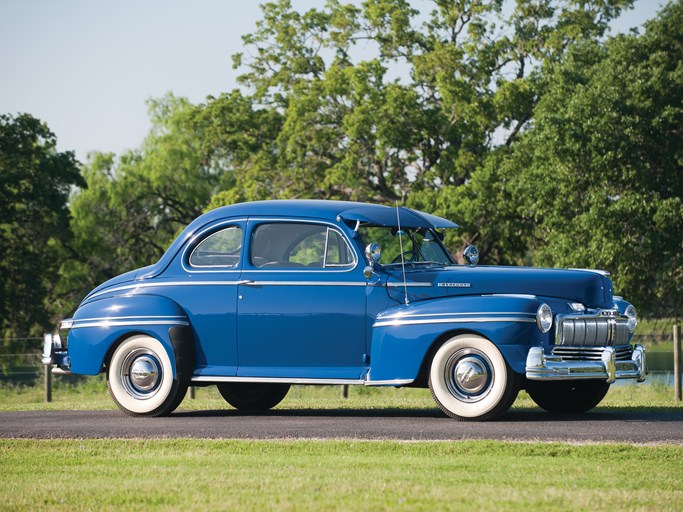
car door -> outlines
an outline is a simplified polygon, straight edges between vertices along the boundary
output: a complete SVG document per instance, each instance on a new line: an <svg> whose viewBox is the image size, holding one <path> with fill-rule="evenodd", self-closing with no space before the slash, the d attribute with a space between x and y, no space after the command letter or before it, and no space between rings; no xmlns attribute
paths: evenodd
<svg viewBox="0 0 683 512"><path fill-rule="evenodd" d="M298 379L362 379L366 370L366 282L359 264L359 259L348 239L337 226L322 222L268 219L255 219L248 222L249 234L238 293L238 376Z"/></svg>

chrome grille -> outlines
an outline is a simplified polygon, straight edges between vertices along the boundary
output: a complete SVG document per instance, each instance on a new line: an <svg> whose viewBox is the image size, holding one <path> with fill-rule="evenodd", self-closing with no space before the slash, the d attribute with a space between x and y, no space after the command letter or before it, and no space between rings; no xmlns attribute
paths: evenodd
<svg viewBox="0 0 683 512"><path fill-rule="evenodd" d="M600 361L605 347L577 347L557 346L552 349L552 355L560 356L563 360ZM630 361L633 351L631 345L625 345L623 346L614 347L615 351L616 361Z"/></svg>
<svg viewBox="0 0 683 512"><path fill-rule="evenodd" d="M598 347L610 346L618 346L627 344L629 340L629 335L627 319L622 317L606 316L572 316L558 319L556 345Z"/></svg>

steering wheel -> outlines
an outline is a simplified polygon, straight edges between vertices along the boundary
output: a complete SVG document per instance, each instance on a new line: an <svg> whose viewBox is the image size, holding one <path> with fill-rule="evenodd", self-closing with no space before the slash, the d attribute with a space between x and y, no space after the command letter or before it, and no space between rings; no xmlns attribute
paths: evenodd
<svg viewBox="0 0 683 512"><path fill-rule="evenodd" d="M401 262L403 256L403 261L408 262L412 262L416 260L416 258L417 254L413 251L410 250L408 251L403 252L403 254L398 256L393 259L392 264L399 263Z"/></svg>

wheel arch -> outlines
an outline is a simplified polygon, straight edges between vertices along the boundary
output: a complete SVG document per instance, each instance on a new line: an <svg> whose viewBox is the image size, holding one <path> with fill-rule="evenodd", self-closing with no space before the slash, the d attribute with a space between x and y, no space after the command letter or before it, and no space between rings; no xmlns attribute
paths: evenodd
<svg viewBox="0 0 683 512"><path fill-rule="evenodd" d="M439 348L450 339L456 336L469 334L481 337L491 341L488 337L473 329L459 328L443 331L441 334L437 336L426 351L419 368L417 376L411 387L427 388L430 368L435 355Z"/></svg>

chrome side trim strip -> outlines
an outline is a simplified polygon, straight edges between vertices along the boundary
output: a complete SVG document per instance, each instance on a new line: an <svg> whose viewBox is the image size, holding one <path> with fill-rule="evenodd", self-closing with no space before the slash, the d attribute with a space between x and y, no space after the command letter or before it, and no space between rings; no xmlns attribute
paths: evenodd
<svg viewBox="0 0 683 512"><path fill-rule="evenodd" d="M139 316L129 316L107 317L99 317L76 319L71 320L72 325L78 324L83 322L106 321L114 321L146 319L163 320L184 320L186 317L179 315L170 316L156 315L143 315Z"/></svg>
<svg viewBox="0 0 683 512"><path fill-rule="evenodd" d="M431 287L435 286L431 283L423 282L389 282L385 285L390 288L398 287L403 288L404 286L413 287Z"/></svg>
<svg viewBox="0 0 683 512"><path fill-rule="evenodd" d="M392 380L370 381L365 381L364 386L397 386L409 384L415 381L413 379L394 379Z"/></svg>
<svg viewBox="0 0 683 512"><path fill-rule="evenodd" d="M475 323L500 322L536 323L534 319L521 318L517 317L472 317L470 318L449 318L427 319L415 319L380 321L373 324L373 327L396 326L409 325L432 324L457 323Z"/></svg>
<svg viewBox="0 0 683 512"><path fill-rule="evenodd" d="M73 325L71 329L75 329L91 327L102 327L106 328L109 327L132 326L165 325L190 326L187 321L168 321L160 320L158 321L115 321L111 322L107 321L87 322Z"/></svg>
<svg viewBox="0 0 683 512"><path fill-rule="evenodd" d="M191 379L192 382L213 382L217 383L224 382L247 382L260 383L264 382L273 383L278 383L322 385L353 385L364 384L365 381L361 379L335 379L293 378L254 377L224 376L198 376Z"/></svg>
<svg viewBox="0 0 683 512"><path fill-rule="evenodd" d="M535 319L536 313L518 312L465 312L463 313L438 313L416 314L407 314L403 315L399 313L382 317L378 319L378 321L410 319L418 317L435 317L446 316L450 317L457 316L490 316L494 317L494 315L514 315L534 317Z"/></svg>
<svg viewBox="0 0 683 512"><path fill-rule="evenodd" d="M250 281L248 282L240 282L241 285L254 286L361 286L363 287L367 286L367 282L341 281L338 282L334 281Z"/></svg>
<svg viewBox="0 0 683 512"><path fill-rule="evenodd" d="M88 297L87 300L90 300L101 295L109 294L115 292L143 288L173 286L230 286L239 284L239 281L167 281L165 282L143 282L129 285L117 286L103 290Z"/></svg>

